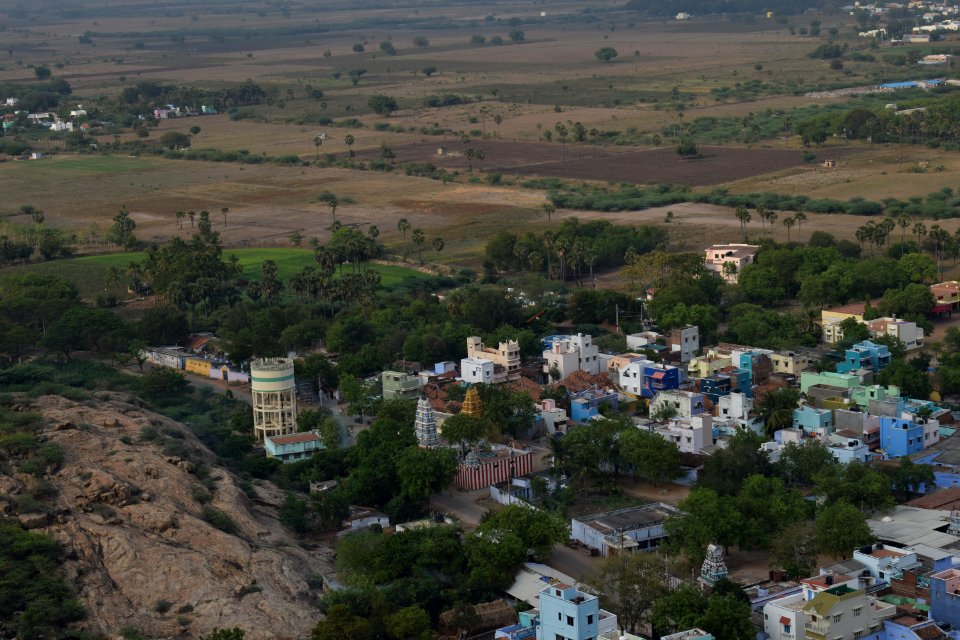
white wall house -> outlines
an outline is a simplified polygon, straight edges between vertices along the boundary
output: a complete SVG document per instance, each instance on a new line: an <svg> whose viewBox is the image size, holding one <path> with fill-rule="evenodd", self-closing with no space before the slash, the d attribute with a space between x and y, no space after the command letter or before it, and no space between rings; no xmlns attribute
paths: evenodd
<svg viewBox="0 0 960 640"><path fill-rule="evenodd" d="M494 379L494 362L489 359L474 357L461 358L461 377L464 382L471 384L483 383L488 384L493 383Z"/></svg>
<svg viewBox="0 0 960 640"><path fill-rule="evenodd" d="M599 374L599 363L598 358L599 348L593 344L591 335L581 334L565 336L551 336L545 339L547 349L543 351L543 356L546 361L544 365L544 373L550 374L551 369L556 368L560 374L560 380L578 370L594 375Z"/></svg>

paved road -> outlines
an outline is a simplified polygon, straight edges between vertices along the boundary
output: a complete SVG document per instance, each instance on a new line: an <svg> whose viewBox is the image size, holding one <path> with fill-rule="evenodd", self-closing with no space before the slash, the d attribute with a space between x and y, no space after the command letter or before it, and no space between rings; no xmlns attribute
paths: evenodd
<svg viewBox="0 0 960 640"><path fill-rule="evenodd" d="M480 501L490 498L488 489L483 489L467 493L454 490L449 490L431 497L431 509L457 516L468 530L478 525L480 520L487 510L487 506ZM590 556L583 551L571 549L563 545L556 545L550 559L545 564L581 581L596 570L599 559Z"/></svg>

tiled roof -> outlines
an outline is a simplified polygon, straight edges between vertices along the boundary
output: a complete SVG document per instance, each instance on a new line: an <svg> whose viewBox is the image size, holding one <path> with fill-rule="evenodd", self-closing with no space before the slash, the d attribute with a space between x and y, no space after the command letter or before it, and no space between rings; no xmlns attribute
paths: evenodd
<svg viewBox="0 0 960 640"><path fill-rule="evenodd" d="M299 443L317 441L321 441L320 436L314 432L307 432L301 433L287 435L271 436L268 438L276 445L281 445Z"/></svg>
<svg viewBox="0 0 960 640"><path fill-rule="evenodd" d="M927 509L952 510L957 508L960 503L960 487L952 487L937 491L910 501L911 502L905 503L909 506Z"/></svg>
<svg viewBox="0 0 960 640"><path fill-rule="evenodd" d="M594 376L587 373L581 370L576 370L558 383L565 387L569 393L578 393L594 387L603 388L611 386L610 379L608 374L604 373Z"/></svg>
<svg viewBox="0 0 960 640"><path fill-rule="evenodd" d="M542 387L526 377L520 377L519 379L509 382L506 386L517 392L526 392L535 403L541 399Z"/></svg>

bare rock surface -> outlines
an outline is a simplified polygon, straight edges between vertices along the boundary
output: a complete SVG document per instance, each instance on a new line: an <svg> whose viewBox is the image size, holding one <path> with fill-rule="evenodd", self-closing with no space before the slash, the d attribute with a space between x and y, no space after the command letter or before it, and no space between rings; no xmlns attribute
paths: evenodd
<svg viewBox="0 0 960 640"><path fill-rule="evenodd" d="M113 637L123 627L135 627L147 636L165 638L195 638L216 628L241 627L249 640L304 638L321 615L316 606L317 592L308 586L307 576L321 576L330 570L331 549L305 550L277 520L277 506L283 502L282 492L269 483L258 484L254 500L238 487L232 474L216 466L215 458L184 425L160 416L117 394L98 394L96 400L80 404L55 395L38 398L33 409L42 412L48 427L37 436L62 448L66 457L60 469L46 478L57 491L53 513L26 513L17 515L26 527L49 534L63 544L69 558L65 565L69 578L75 582L89 614L82 627ZM193 451L188 461L179 455L165 454L163 444L142 439L146 429ZM27 479L0 475L0 499L28 490ZM233 522L235 534L223 532L204 520L204 508L219 510Z"/></svg>

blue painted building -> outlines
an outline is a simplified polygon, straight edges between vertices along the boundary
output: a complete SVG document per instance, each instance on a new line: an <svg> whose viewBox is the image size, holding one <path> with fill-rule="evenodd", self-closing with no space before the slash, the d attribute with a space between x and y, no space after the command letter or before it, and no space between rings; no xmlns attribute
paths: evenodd
<svg viewBox="0 0 960 640"><path fill-rule="evenodd" d="M735 391L741 393L749 398L753 398L753 372L747 369L737 368L723 373L731 378L731 391Z"/></svg>
<svg viewBox="0 0 960 640"><path fill-rule="evenodd" d="M924 439L924 426L909 419L898 418L883 416L880 421L880 448L883 452L885 458L897 458L910 455L921 451L925 448Z"/></svg>
<svg viewBox="0 0 960 640"><path fill-rule="evenodd" d="M619 411L619 399L617 391L592 388L578 393L570 393L571 407L570 417L572 421L579 423L585 423L600 415L600 407L605 404L609 405L613 411Z"/></svg>
<svg viewBox="0 0 960 640"><path fill-rule="evenodd" d="M568 640L588 640L596 638L599 634L600 610L599 600L596 596L580 591L574 587L562 583L558 583L544 588L539 594L540 606L540 618L536 633L537 640L554 640L559 637Z"/></svg>
<svg viewBox="0 0 960 640"><path fill-rule="evenodd" d="M837 373L847 373L863 369L870 369L878 371L885 367L891 362L892 356L887 346L874 343L868 339L860 343L853 345L850 349L846 350L843 361L837 364L836 369Z"/></svg>
<svg viewBox="0 0 960 640"><path fill-rule="evenodd" d="M657 364L651 364L643 366L643 385L641 389L641 394L643 398L652 399L658 392L670 390L679 389L680 385L683 380L683 370L674 366Z"/></svg>
<svg viewBox="0 0 960 640"><path fill-rule="evenodd" d="M930 605L930 617L940 624L949 625L955 629L960 627L960 557L952 556L935 561L934 566L935 573L930 576L930 587L929 591Z"/></svg>
<svg viewBox="0 0 960 640"><path fill-rule="evenodd" d="M719 403L719 398L730 394L732 390L732 380L730 376L724 373L719 373L714 376L700 380L700 391L706 397L715 405Z"/></svg>
<svg viewBox="0 0 960 640"><path fill-rule="evenodd" d="M797 429L801 429L809 435L814 435L822 437L826 436L833 432L834 428L832 411L828 409L823 409L817 408L811 405L805 405L793 410L793 427Z"/></svg>

